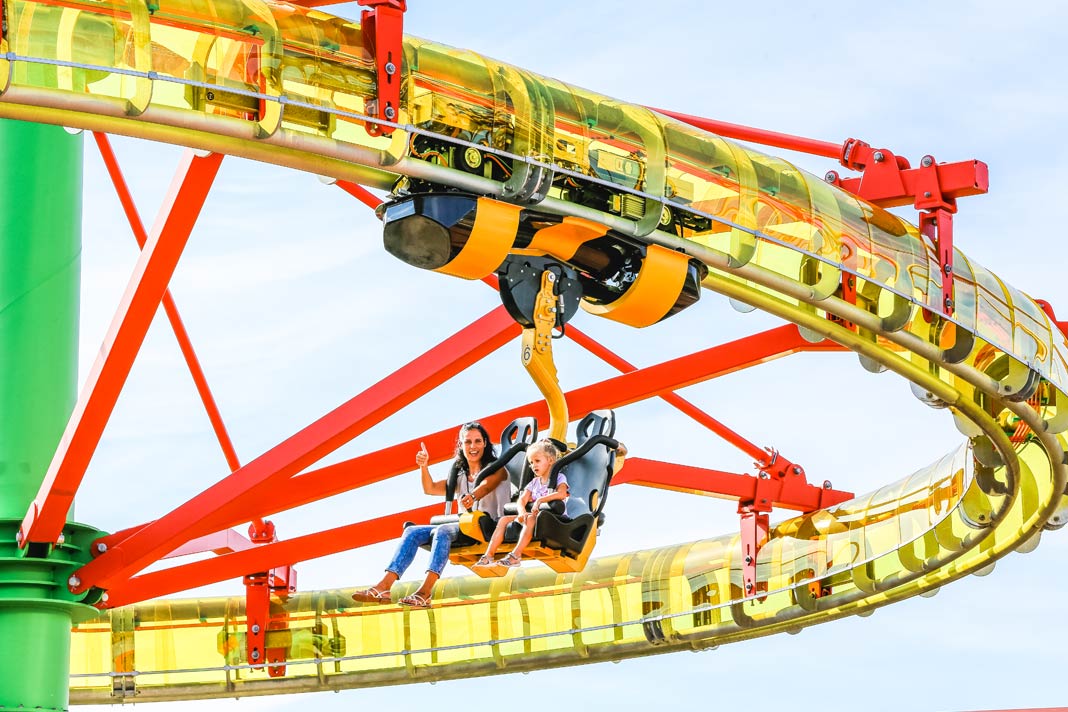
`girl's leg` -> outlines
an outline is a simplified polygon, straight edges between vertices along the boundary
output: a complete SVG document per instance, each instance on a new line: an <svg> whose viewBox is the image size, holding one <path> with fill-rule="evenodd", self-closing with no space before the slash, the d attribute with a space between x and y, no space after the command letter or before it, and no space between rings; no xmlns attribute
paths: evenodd
<svg viewBox="0 0 1068 712"><path fill-rule="evenodd" d="M498 522L484 555L486 557L492 558L503 541L507 527L516 519L516 515L509 515L501 518Z"/></svg>
<svg viewBox="0 0 1068 712"><path fill-rule="evenodd" d="M518 540L510 555L517 561L521 557L525 548L531 541L536 524L537 518L541 513L540 511L535 513L534 517L528 518L522 529Z"/></svg>

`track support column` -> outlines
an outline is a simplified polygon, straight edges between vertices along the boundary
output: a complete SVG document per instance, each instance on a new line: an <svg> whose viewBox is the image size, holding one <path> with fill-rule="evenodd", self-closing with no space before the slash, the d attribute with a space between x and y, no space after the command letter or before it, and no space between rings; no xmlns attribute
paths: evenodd
<svg viewBox="0 0 1068 712"><path fill-rule="evenodd" d="M0 120L0 642L0 710L67 710L69 695L71 622L95 614L95 609L81 604L67 591L66 580L88 555L96 531L68 523L60 545L20 550L14 539L23 515L36 494L76 400L81 207L82 140L54 126Z"/></svg>

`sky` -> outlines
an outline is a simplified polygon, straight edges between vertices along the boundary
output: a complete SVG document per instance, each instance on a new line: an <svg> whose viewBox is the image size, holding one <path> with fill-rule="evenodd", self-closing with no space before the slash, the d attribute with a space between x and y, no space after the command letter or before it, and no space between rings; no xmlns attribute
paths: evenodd
<svg viewBox="0 0 1068 712"><path fill-rule="evenodd" d="M918 162L925 153L946 161L981 159L990 166L990 194L961 200L954 240L961 250L1022 290L1068 313L1059 228L1048 222L1059 205L1066 150L1059 131L1068 123L1062 40L1068 9L1057 3L723 3L666 1L654 4L545 1L535 3L410 0L405 31L478 53L623 100L835 142L854 136ZM170 286L243 463L254 457L498 305L496 294L484 286L410 268L383 252L380 226L367 208L313 175L227 158ZM199 710L346 710L355 707L413 709L441 704L444 696L495 700L519 712L545 706L534 688L563 699L637 710L670 698L673 705L842 710L967 710L1068 705L1061 678L1067 625L1059 612L1068 581L1063 573L1068 534L1052 532L1034 553L1006 556L990 576L965 578L928 599L916 598L858 617L693 655L680 653L599 665L447 683L198 703ZM962 442L947 413L922 406L897 376L868 374L851 354L798 355L679 392L760 445L773 445L806 469L810 480L863 494L925 466ZM157 317L84 480L76 518L111 531L154 518L220 479L228 470L162 313ZM324 460L330 463L537 398L512 343ZM135 262L138 251L92 141L86 140L81 373L85 378ZM615 489L597 556L682 542L733 531L737 525L733 504L621 486ZM580 312L573 323L641 367L779 325L769 315L736 313L722 298L708 292L699 304L659 325L635 331ZM751 461L663 403L648 402L619 410L618 435L636 456L735 471L752 471ZM434 501L421 493L415 473L273 518L283 539ZM150 224L182 151L175 147L115 138L116 150L146 224ZM298 565L301 590L370 584L378 578L394 542ZM565 390L615 375L573 344L557 341L557 364ZM818 175L837 167L831 160L773 151ZM243 593L236 580L205 591L214 595ZM338 15L357 17L355 3L332 8Z"/></svg>

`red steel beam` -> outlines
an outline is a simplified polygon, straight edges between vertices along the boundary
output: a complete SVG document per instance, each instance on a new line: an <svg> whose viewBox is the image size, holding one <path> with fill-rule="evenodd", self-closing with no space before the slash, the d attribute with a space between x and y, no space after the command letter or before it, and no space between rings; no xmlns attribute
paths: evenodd
<svg viewBox="0 0 1068 712"><path fill-rule="evenodd" d="M242 551L255 547L254 543L246 537L231 529L224 530L194 539L166 555L164 559L209 552L220 554Z"/></svg>
<svg viewBox="0 0 1068 712"><path fill-rule="evenodd" d="M767 460L768 455L767 451L744 438L724 424L674 392L661 394L660 398L739 449L759 462ZM635 372L636 367L574 326L569 326L565 333L577 344L623 373ZM845 351L845 347L830 341L826 340L814 346L811 350L822 350ZM486 284L499 290L498 281L495 274L482 280Z"/></svg>
<svg viewBox="0 0 1068 712"><path fill-rule="evenodd" d="M396 538L400 534L404 522L427 523L432 515L441 513L441 504L429 505L279 542L257 546L253 548L137 576L108 591L107 608L119 607L205 585L300 562Z"/></svg>
<svg viewBox="0 0 1068 712"><path fill-rule="evenodd" d="M764 461L768 456L767 451L751 442L690 402L673 392L659 396L666 402L707 428L757 461ZM637 370L634 366L592 338L571 325L566 333L571 339L591 353L623 373L628 373ZM372 194L360 185L346 181L338 181L337 185L372 209L376 209L383 201ZM481 280L493 288L499 290L498 282L494 274ZM833 344L834 350L845 350L839 345Z"/></svg>
<svg viewBox="0 0 1068 712"><path fill-rule="evenodd" d="M357 199L368 207L374 210L384 202L362 186L352 182L343 180L338 180L336 184L337 186Z"/></svg>
<svg viewBox="0 0 1068 712"><path fill-rule="evenodd" d="M829 142L729 123L657 108L649 107L657 112L702 129L719 135L762 145L766 145L834 159L841 159L843 151L843 144Z"/></svg>
<svg viewBox="0 0 1068 712"><path fill-rule="evenodd" d="M266 489L276 486L388 417L517 336L521 330L501 306L313 423L174 510L121 541L79 570L80 585L71 589L77 593L91 586L106 588L123 581L193 537L226 527L214 526L206 532L197 530L232 501L244 497L258 487Z"/></svg>
<svg viewBox="0 0 1068 712"><path fill-rule="evenodd" d="M611 485L631 484L686 493L708 495L733 500L751 500L755 494L755 478L746 475L711 469L655 461L628 456L622 470L613 477Z"/></svg>
<svg viewBox="0 0 1068 712"><path fill-rule="evenodd" d="M109 591L108 608L118 607L273 568L293 565L300 562L393 539L405 521L424 523L440 511L441 505L437 503L284 541L223 554L215 558L137 576ZM613 480L612 485L631 484L704 494L740 501L751 501L758 495L762 481L751 476L629 457L626 466ZM808 486L803 500L773 503L784 508L806 511L835 504L848 498L849 494Z"/></svg>
<svg viewBox="0 0 1068 712"><path fill-rule="evenodd" d="M786 325L660 364L571 391L566 396L569 413L577 419L597 408L616 408L797 352L821 348L804 340L794 325ZM412 467L412 454L424 441L436 462L450 458L455 442L455 428L450 428L307 473L291 479L286 488L257 488L240 500L231 502L190 533L195 536L226 528L247 520L251 514L264 516L313 502L410 471ZM543 423L549 418L545 402L540 400L502 412L481 420L490 432L498 432L518 416L533 416ZM147 524L100 539L106 546L113 547Z"/></svg>
<svg viewBox="0 0 1068 712"><path fill-rule="evenodd" d="M216 176L222 160L221 153L201 158L186 150L147 243L141 254L88 379L82 391L37 495L28 510L18 532L20 547L30 542L54 544L61 532L76 493L151 323Z"/></svg>
<svg viewBox="0 0 1068 712"><path fill-rule="evenodd" d="M733 473L638 458L627 458L625 467L613 479L612 484L634 484L690 493L700 493L734 500L744 503L751 503L762 497L767 498L761 505L769 509L773 506L803 512L808 512L834 505L852 498L852 493L835 490L805 483L794 487L789 475L785 480L763 479L752 475Z"/></svg>
<svg viewBox="0 0 1068 712"><path fill-rule="evenodd" d="M768 456L768 452L746 439L684 398L672 392L659 395L663 400L719 436L757 461L765 461ZM584 333L572 327L565 332L571 339L591 353L623 373L630 373L639 369Z"/></svg>
<svg viewBox="0 0 1068 712"><path fill-rule="evenodd" d="M244 504L264 515L315 501L408 471L412 452L420 442L427 442L431 452L450 452L455 436L453 427L291 479L288 488L261 489L262 495L256 499L251 491ZM256 548L263 556L254 560L259 568L239 568L249 566L247 559L231 559L238 568L227 568L226 564L196 563L192 574L184 567L139 576L109 592L109 606L117 606L280 565L291 565L299 561L392 538L381 533L373 540L353 539L346 534L344 547L328 538L301 537L283 543L301 554L278 557L275 543ZM673 465L653 470L644 464L651 461L631 458L615 483L641 480L641 484L715 493L736 499L753 496L758 485L755 477ZM738 356L760 362L812 346L802 340L792 324L711 349L729 358L720 364L723 373L739 368ZM607 407L617 407L641 398L639 391L672 387L672 383L655 383L642 370L568 393L569 404L581 405L582 410L572 412L579 417L603 401L602 391L618 393L617 402L610 402ZM481 420L490 430L499 429L516 417L533 413L541 420L547 419L547 409L541 400ZM662 380L675 380L692 376L683 366L688 361L707 361L707 354L702 352L657 366ZM411 513L425 511L427 517L441 509L439 503L393 516L399 521L413 518ZM235 522L247 519L247 512L236 512L231 508L229 515ZM753 339L763 342L764 351L745 342ZM293 542L305 542L309 546L301 548ZM128 534L123 532L112 536L120 539ZM721 373L714 371L705 377L711 378Z"/></svg>
<svg viewBox="0 0 1068 712"><path fill-rule="evenodd" d="M188 334L169 289L166 289L162 301L165 312L205 409L230 470L234 471L240 467L239 460L203 371ZM144 227L106 133L94 132L96 142L139 247L144 249L147 239Z"/></svg>

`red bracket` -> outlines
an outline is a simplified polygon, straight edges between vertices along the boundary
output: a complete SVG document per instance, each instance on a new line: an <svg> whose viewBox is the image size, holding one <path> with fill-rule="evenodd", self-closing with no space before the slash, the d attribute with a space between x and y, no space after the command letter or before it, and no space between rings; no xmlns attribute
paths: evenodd
<svg viewBox="0 0 1068 712"><path fill-rule="evenodd" d="M827 172L826 181L879 207L887 208L911 205L920 212L920 231L931 241L937 251L941 288L940 311L948 316L954 313L953 288L953 237L952 214L957 212L957 198L986 193L989 187L988 166L979 160L938 164L931 155L922 157L919 168L912 168L907 159L895 155L887 149L874 149L865 142L851 138L843 143L840 161L844 167L863 172L861 177L843 179L834 171Z"/></svg>
<svg viewBox="0 0 1068 712"><path fill-rule="evenodd" d="M400 104L400 64L402 60L403 14L406 10L406 0L357 0L359 6L372 8L361 12L361 27L364 45L374 57L377 70L377 97L366 103L366 113L373 118L394 121L397 117ZM390 136L394 128L370 121L366 123L367 132L373 136Z"/></svg>
<svg viewBox="0 0 1068 712"><path fill-rule="evenodd" d="M258 668L267 663L269 677L281 677L285 675L288 645L268 646L268 631L289 629L289 615L283 606L271 606L272 594L283 601L296 590L296 570L290 565L274 568L269 571L246 575L243 579L246 590L246 651L248 663ZM277 542L274 524L269 521L258 521L249 526L249 537L255 544L268 544Z"/></svg>
<svg viewBox="0 0 1068 712"><path fill-rule="evenodd" d="M754 596L767 591L767 582L758 580L756 570L757 555L760 548L766 540L769 527L769 519L770 505L766 505L766 510L760 505L752 503L745 504L739 503L738 512L740 516L740 525L743 562L743 579L745 596Z"/></svg>
<svg viewBox="0 0 1068 712"><path fill-rule="evenodd" d="M767 582L758 578L756 568L757 556L761 547L766 541L769 528L769 514L776 505L808 512L829 507L852 498L852 493L834 490L829 481L825 481L821 488L808 484L803 467L782 456L774 449L766 448L769 455L767 460L755 463L759 469L754 498L750 500L740 500L738 505L743 563L743 582L746 597L759 596L767 591Z"/></svg>

